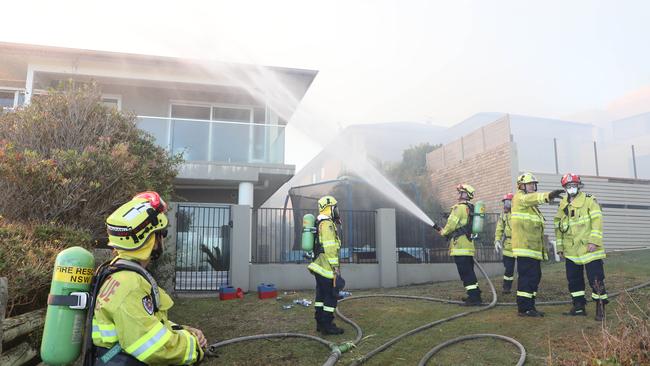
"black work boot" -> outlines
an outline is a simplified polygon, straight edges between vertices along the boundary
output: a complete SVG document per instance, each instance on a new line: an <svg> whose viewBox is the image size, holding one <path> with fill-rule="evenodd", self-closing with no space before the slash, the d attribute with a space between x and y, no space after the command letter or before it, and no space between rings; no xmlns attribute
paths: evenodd
<svg viewBox="0 0 650 366"><path fill-rule="evenodd" d="M344 329L340 328L339 328L332 322L328 323L325 323L321 324L321 328L320 332L324 335L339 335L344 333Z"/></svg>
<svg viewBox="0 0 650 366"><path fill-rule="evenodd" d="M463 299L464 302L459 305L464 306L481 306L482 304L481 292L472 292L468 297L464 298Z"/></svg>
<svg viewBox="0 0 650 366"><path fill-rule="evenodd" d="M512 291L512 281L504 280L502 288L502 293L505 294L510 294Z"/></svg>
<svg viewBox="0 0 650 366"><path fill-rule="evenodd" d="M563 315L572 316L586 316L587 314L584 304L574 304L570 310L568 312L564 312Z"/></svg>
<svg viewBox="0 0 650 366"><path fill-rule="evenodd" d="M519 312L518 315L522 317L543 317L545 313L541 312L540 312L535 309L531 309L524 312Z"/></svg>
<svg viewBox="0 0 650 366"><path fill-rule="evenodd" d="M605 317L605 303L602 301L598 301L596 304L596 311L595 320L598 321L603 321Z"/></svg>

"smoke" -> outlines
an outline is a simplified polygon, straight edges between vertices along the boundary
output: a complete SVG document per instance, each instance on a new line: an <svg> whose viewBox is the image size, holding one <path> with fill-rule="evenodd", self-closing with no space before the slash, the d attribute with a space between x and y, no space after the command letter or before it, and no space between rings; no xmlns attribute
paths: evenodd
<svg viewBox="0 0 650 366"><path fill-rule="evenodd" d="M397 188L385 177L366 159L365 155L358 152L353 145L346 141L336 139L338 133L335 122L325 120L306 105L301 105L295 91L296 86L292 84L292 80L278 70L258 65L244 65L228 64L219 68L217 76L226 78L229 83L244 90L262 105L266 103L284 121L292 120L293 126L303 133L313 143L321 148L328 146L328 151L334 158L344 162L347 168L383 194L388 198L428 224L433 225L432 220L402 192ZM206 72L213 73L218 70L206 68Z"/></svg>

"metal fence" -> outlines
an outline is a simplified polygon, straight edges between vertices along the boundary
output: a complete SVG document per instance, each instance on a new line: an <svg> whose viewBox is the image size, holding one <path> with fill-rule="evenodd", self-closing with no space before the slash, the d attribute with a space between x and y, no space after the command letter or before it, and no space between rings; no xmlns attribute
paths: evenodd
<svg viewBox="0 0 650 366"><path fill-rule="evenodd" d="M302 217L309 212L316 216L317 211L276 208L260 208L253 211L252 263L258 264L279 263L308 263L309 261L301 247ZM340 262L351 263L377 263L376 255L375 220L375 211L355 211L342 210L341 215L343 224L339 229L342 246L340 254Z"/></svg>
<svg viewBox="0 0 650 366"><path fill-rule="evenodd" d="M403 213L396 214L397 226L397 237L398 263L454 263L453 258L449 255L448 242L438 234L434 234L431 227L417 218L409 214ZM499 214L492 213L488 213L485 218L485 222L483 232L473 241L476 249L475 258L480 262L501 262L501 255L496 253L493 246L494 240L494 234ZM442 226L444 219L440 218L436 222Z"/></svg>
<svg viewBox="0 0 650 366"><path fill-rule="evenodd" d="M229 284L230 256L230 237L231 231L230 206L187 205L179 204L176 214L176 274L175 289L179 291L210 291Z"/></svg>

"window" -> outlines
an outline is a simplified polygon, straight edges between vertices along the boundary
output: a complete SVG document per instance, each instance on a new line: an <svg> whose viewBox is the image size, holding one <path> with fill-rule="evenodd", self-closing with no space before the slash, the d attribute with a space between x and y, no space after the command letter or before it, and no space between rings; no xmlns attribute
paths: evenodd
<svg viewBox="0 0 650 366"><path fill-rule="evenodd" d="M0 109L9 108L14 108L15 94L17 93L14 91L10 91L0 90Z"/></svg>
<svg viewBox="0 0 650 366"><path fill-rule="evenodd" d="M212 107L212 120L218 121L235 122L244 122L249 123L251 120L251 110L249 109L232 108L222 107Z"/></svg>
<svg viewBox="0 0 650 366"><path fill-rule="evenodd" d="M118 111L121 110L121 96L117 95L103 95L101 99L101 103L106 106L108 107L112 107L118 110Z"/></svg>

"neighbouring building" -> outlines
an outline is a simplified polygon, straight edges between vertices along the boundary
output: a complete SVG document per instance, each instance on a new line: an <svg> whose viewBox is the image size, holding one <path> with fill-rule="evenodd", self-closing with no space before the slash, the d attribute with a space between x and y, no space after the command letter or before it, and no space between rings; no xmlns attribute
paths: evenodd
<svg viewBox="0 0 650 366"><path fill-rule="evenodd" d="M452 206L457 196L455 189L457 184L465 182L472 184L477 190L476 200L484 200L489 212L499 212L500 200L503 195L514 190L517 175L529 170L540 180L539 191L548 191L560 188L560 177L569 171L583 176L586 191L596 196L603 208L605 216L604 231L606 247L611 250L650 246L650 225L642 224L650 222L650 113L612 122L599 127L589 124L524 116L491 113L474 116L469 120L480 121L472 132L467 133L435 150L427 155L427 164L433 188L443 205ZM553 240L552 220L557 210L557 204L540 206L546 218L546 234Z"/></svg>

